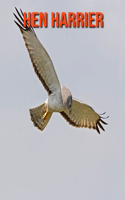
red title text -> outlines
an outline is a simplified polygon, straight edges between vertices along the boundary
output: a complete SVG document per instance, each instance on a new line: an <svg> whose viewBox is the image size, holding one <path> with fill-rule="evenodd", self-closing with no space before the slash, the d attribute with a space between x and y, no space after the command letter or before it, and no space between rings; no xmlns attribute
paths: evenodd
<svg viewBox="0 0 125 200"><path fill-rule="evenodd" d="M56 13L52 12L51 15L51 25L54 29L54 27L60 28L64 27L69 28L73 27L76 28L82 27L80 28L97 28L95 27L99 28L99 27L103 28L104 26L104 17L103 13L99 12L84 12L86 13L78 12L76 13L72 12L68 12L68 14L67 14L64 12L61 13L57 12ZM28 15L25 11L24 13L24 27L26 27L27 22L28 24L28 26L37 27L48 27L48 16L47 12L39 12L41 13L35 12L28 12Z"/></svg>

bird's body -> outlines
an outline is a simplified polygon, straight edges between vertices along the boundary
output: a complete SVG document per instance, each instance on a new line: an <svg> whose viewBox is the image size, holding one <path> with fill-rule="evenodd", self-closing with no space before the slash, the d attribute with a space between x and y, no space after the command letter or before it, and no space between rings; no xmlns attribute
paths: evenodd
<svg viewBox="0 0 125 200"><path fill-rule="evenodd" d="M65 92L66 90L68 94L69 93L71 96L71 93L66 87L62 86L61 85L60 89L57 90L52 92L48 97L47 101L48 105L48 111L53 112L61 112L66 110L67 108L67 97L65 97ZM65 90L64 89L65 87Z"/></svg>
<svg viewBox="0 0 125 200"><path fill-rule="evenodd" d="M71 93L66 87L62 86L61 85L59 81L52 62L48 54L42 45L39 41L32 27L28 27L28 25L27 24L24 28L23 21L23 13L21 9L21 15L17 9L16 10L18 14L19 18L14 14L18 22L14 21L18 26L19 27L24 39L26 47L29 53L30 58L35 72L46 90L47 90L48 94L48 99L41 105L35 108L30 109L31 120L33 121L34 127L35 125L38 129L43 130L47 124L53 113L54 112L59 112L65 119L67 121L72 125L76 127L86 127L96 129L100 134L99 127L103 130L105 130L104 129L101 124L101 123L106 124L102 119L102 117L94 111L91 107L84 103L80 101L73 98Z"/></svg>

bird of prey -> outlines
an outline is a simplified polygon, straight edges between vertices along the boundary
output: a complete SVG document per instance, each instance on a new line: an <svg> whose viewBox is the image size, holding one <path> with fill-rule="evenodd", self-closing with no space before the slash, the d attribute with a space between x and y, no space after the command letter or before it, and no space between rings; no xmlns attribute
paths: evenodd
<svg viewBox="0 0 125 200"><path fill-rule="evenodd" d="M98 114L88 105L83 102L80 101L73 98L71 92L65 87L61 85L59 81L52 62L47 52L44 48L43 46L38 39L31 25L29 28L27 23L25 28L23 22L23 13L21 9L20 8L20 12L15 8L17 13L17 17L14 13L15 18L16 17L17 21L13 21L16 23L20 30L23 36L24 41L30 57L34 70L38 77L41 82L48 93L48 97L46 101L41 105L35 108L30 109L30 111L31 119L33 123L38 129L42 131L46 126L50 119L54 111L55 112L59 112L70 125L77 127L86 127L95 129L99 133L100 133L99 126L104 132L104 129L101 123L106 124L108 124L102 120L103 117Z"/></svg>

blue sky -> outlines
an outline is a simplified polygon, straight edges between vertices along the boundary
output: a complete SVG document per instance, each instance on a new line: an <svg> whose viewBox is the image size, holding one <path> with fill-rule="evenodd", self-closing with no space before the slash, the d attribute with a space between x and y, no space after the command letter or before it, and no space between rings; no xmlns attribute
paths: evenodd
<svg viewBox="0 0 125 200"><path fill-rule="evenodd" d="M0 128L0 199L4 200L41 199L47 200L50 199L94 200L121 200L125 199L124 183L125 177L125 132L124 134L125 99L125 36L124 38L125 27L124 23L125 1L111 0L104 1L94 0L83 1L81 0L57 1L43 0L19 1L4 1L0 9L1 21L0 53L1 57L0 62L0 119L1 123ZM53 115L45 130L41 132L35 128L30 120L29 109L39 105L46 100L47 94L34 72L33 68L26 49L24 43L22 36L18 28L13 21L14 17L12 13L15 12L14 6L22 9L27 12L47 12L49 17L48 22L48 28L37 28L35 31L39 39L49 54L52 60L61 84L69 88L75 98L82 100L92 107L99 113L106 111L110 117L106 120L109 125L105 127L105 132L102 131L100 135L95 131L83 128L78 129L71 126L57 113ZM102 12L104 15L104 28L94 29L86 28L51 28L51 12L72 12Z"/></svg>

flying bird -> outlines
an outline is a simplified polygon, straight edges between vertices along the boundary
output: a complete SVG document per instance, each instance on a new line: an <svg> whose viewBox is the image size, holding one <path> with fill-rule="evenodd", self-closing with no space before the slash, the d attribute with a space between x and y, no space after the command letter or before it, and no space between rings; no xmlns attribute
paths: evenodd
<svg viewBox="0 0 125 200"><path fill-rule="evenodd" d="M20 8L20 13L15 7L17 14L17 15L13 14L17 20L18 21L13 21L16 23L20 30L23 36L24 41L30 57L34 70L38 77L41 82L48 93L48 97L46 101L41 105L35 108L29 109L30 113L31 119L33 123L38 129L42 131L46 126L50 119L54 111L55 112L59 112L70 125L77 127L86 127L95 129L100 135L100 131L99 128L100 128L104 131L105 131L101 123L106 124L104 125L108 124L102 120L103 117L95 112L90 106L72 97L72 95L70 91L65 87L61 85L58 78L53 65L52 61L47 52L44 48L43 46L38 39L31 25L29 28L27 23L25 28L23 22L23 13L21 9Z"/></svg>

